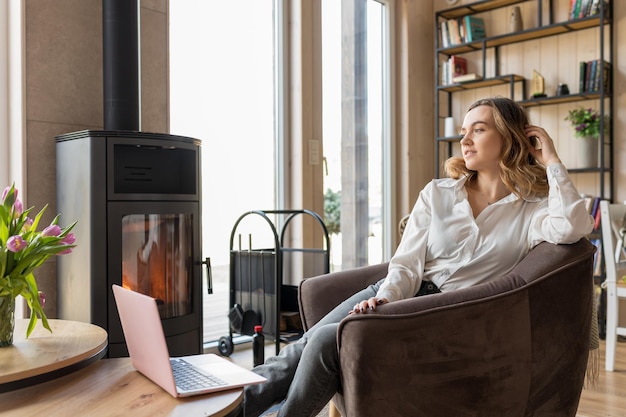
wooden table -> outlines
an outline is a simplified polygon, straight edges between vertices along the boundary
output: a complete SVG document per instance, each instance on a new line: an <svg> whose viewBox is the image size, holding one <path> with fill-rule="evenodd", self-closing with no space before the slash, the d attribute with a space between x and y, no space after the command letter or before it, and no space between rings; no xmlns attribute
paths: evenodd
<svg viewBox="0 0 626 417"><path fill-rule="evenodd" d="M30 416L64 417L77 415L93 417L151 417L155 416L184 417L216 417L237 416L241 408L244 390L238 389L186 398L174 398L133 368L129 358L116 358L112 359L102 359L90 366L55 380L6 393L0 394L0 414L13 417Z"/></svg>
<svg viewBox="0 0 626 417"><path fill-rule="evenodd" d="M43 327L40 321L27 340L26 329L28 325L28 319L16 319L13 345L0 348L0 393L47 381L75 371L93 363L104 356L106 352L108 336L105 330L93 324L63 320L49 320L52 333Z"/></svg>

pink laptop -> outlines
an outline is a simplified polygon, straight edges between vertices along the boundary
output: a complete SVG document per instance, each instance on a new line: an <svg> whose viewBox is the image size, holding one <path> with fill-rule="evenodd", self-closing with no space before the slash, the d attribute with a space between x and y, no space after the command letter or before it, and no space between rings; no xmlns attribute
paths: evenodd
<svg viewBox="0 0 626 417"><path fill-rule="evenodd" d="M265 378L215 354L204 354L170 358L155 298L114 285L112 287L129 353L133 367L173 396L182 397L227 390L264 382Z"/></svg>

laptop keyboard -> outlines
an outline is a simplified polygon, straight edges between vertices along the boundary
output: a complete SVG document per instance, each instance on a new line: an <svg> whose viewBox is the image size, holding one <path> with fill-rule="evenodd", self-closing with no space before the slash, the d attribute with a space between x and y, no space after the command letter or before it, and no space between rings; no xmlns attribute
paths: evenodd
<svg viewBox="0 0 626 417"><path fill-rule="evenodd" d="M204 374L195 369L193 365L181 359L175 359L170 359L176 384L181 390L190 391L206 388L218 387L226 385L227 383L217 377Z"/></svg>

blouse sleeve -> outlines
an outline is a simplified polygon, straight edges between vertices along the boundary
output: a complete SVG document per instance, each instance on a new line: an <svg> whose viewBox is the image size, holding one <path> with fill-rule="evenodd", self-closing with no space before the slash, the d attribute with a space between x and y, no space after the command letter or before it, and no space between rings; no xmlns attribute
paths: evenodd
<svg viewBox="0 0 626 417"><path fill-rule="evenodd" d="M555 244L574 243L593 231L594 219L588 212L584 202L570 178L565 167L561 164L552 164L547 167L547 174L549 186L549 193L547 202L543 202L533 217L529 235L531 248L544 240Z"/></svg>
<svg viewBox="0 0 626 417"><path fill-rule="evenodd" d="M432 213L431 208L431 201L432 183L429 183L421 192L409 218L400 243L390 262L387 276L377 293L377 298L385 298L390 302L412 297L418 292L424 273L426 250Z"/></svg>

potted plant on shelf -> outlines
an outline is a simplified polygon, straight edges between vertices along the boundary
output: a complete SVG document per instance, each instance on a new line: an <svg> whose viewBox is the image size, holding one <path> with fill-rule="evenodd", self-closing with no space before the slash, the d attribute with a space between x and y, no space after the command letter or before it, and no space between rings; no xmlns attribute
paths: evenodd
<svg viewBox="0 0 626 417"><path fill-rule="evenodd" d="M76 222L65 228L58 226L59 215L46 227L41 231L37 231L38 225L46 209L47 205L33 218L29 217L32 207L24 211L22 202L18 199L18 190L13 186L6 188L0 198L0 347L12 345L13 341L15 300L18 295L23 296L31 311L26 337L31 333L40 317L44 327L51 331L43 306L45 302L45 295L39 291L33 273L50 256L70 253L74 246L75 238L71 230Z"/></svg>
<svg viewBox="0 0 626 417"><path fill-rule="evenodd" d="M599 112L590 108L579 107L579 108L569 110L568 115L565 119L570 122L575 131L575 135L579 140L579 168L590 168L598 166L598 154L599 144L598 138L600 137L602 117ZM604 131L608 131L608 116L604 116Z"/></svg>

